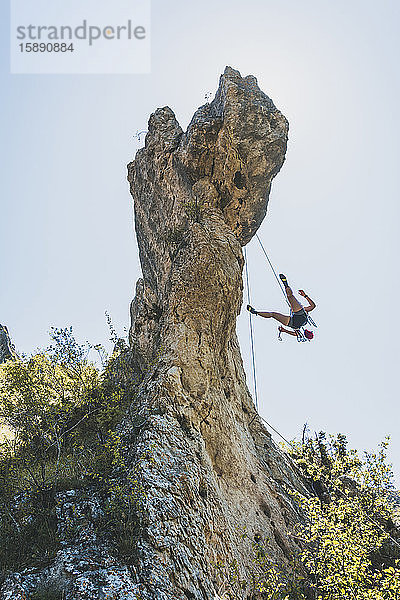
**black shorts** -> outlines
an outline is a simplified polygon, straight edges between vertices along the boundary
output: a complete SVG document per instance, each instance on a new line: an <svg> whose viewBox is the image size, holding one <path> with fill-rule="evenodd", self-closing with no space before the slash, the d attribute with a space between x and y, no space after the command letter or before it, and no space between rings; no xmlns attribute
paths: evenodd
<svg viewBox="0 0 400 600"><path fill-rule="evenodd" d="M294 329L298 329L305 325L306 324L308 319L306 311L303 308L300 310L292 313L288 326Z"/></svg>

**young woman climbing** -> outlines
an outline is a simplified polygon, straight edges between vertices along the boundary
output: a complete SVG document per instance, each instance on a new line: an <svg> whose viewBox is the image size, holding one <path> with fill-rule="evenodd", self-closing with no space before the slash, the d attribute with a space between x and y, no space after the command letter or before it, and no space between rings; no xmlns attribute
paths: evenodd
<svg viewBox="0 0 400 600"><path fill-rule="evenodd" d="M276 312L257 311L249 305L247 305L247 310L253 314L266 318L273 318L278 321L283 325L287 326L293 329L293 332L280 327L278 331L297 336L300 329L302 327L307 323L308 319L307 313L311 312L316 306L315 302L302 290L299 290L299 294L308 301L308 306L303 307L294 295L288 283L285 275L281 274L279 276L285 288L286 296L291 309L291 315L286 315Z"/></svg>

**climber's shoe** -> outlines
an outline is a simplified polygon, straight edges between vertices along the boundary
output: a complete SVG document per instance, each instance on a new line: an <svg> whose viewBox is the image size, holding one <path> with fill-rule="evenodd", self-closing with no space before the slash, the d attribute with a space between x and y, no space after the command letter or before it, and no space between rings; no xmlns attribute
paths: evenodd
<svg viewBox="0 0 400 600"><path fill-rule="evenodd" d="M286 276L283 274L279 274L279 278L280 278L285 287L288 287L289 286Z"/></svg>
<svg viewBox="0 0 400 600"><path fill-rule="evenodd" d="M247 305L247 310L252 314L258 315L256 314L258 314L256 310L252 307L249 305Z"/></svg>

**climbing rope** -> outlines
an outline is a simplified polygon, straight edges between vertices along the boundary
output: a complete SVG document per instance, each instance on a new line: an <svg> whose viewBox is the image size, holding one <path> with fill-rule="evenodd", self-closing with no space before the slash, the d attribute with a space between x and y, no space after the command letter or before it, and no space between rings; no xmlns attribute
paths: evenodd
<svg viewBox="0 0 400 600"><path fill-rule="evenodd" d="M262 417L257 411L249 423L249 426L253 421L258 416L261 421L262 421L280 437L287 445L296 450L296 448L293 443L288 440L276 429ZM365 517L375 526L383 532L396 546L400 548L400 543L395 539L378 523L368 515L365 512ZM347 498L346 494L338 488L334 491L338 493L344 498Z"/></svg>
<svg viewBox="0 0 400 600"><path fill-rule="evenodd" d="M252 366L253 374L254 392L256 409L258 409L258 395L257 388L256 367L255 358L254 341L253 328L252 315L249 311L249 325L251 348ZM249 276L248 269L246 248L244 247L245 270L248 304L251 305L251 301L249 280Z"/></svg>
<svg viewBox="0 0 400 600"><path fill-rule="evenodd" d="M258 413L258 403L257 390L256 369L255 360L254 341L252 321L252 315L249 311L250 336L251 344L251 350L253 370L253 376L255 395L256 412L251 420L250 419L249 425L254 421L257 416L289 446L295 449L294 444L288 440L275 428L262 417ZM285 290L273 266L257 233L256 232L256 237L279 285L284 296L285 300L290 308L290 304L287 298ZM400 543L396 540L378 523L368 515L365 515L368 520L375 526L388 536L388 537L396 546L400 548ZM244 247L245 268L248 304L251 305L250 289L246 248ZM343 497L347 497L345 495L340 489L335 490L340 493ZM309 318L312 325L316 326L316 324Z"/></svg>
<svg viewBox="0 0 400 600"><path fill-rule="evenodd" d="M286 302L288 305L291 310L291 307L286 295L286 293L284 287L275 270L263 245L257 233L255 235L268 262L277 281L281 289Z"/></svg>
<svg viewBox="0 0 400 600"><path fill-rule="evenodd" d="M262 415L258 415L261 420L272 430L282 439L285 443L294 448L293 444L289 441L275 428L262 417L260 416ZM258 413L257 412L255 416L257 416Z"/></svg>

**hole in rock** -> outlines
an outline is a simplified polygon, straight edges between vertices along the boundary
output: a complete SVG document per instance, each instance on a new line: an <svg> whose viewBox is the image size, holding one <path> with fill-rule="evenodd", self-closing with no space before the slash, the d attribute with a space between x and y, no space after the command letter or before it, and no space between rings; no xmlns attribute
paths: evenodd
<svg viewBox="0 0 400 600"><path fill-rule="evenodd" d="M237 171L234 176L234 185L239 189L243 189L245 186L245 180L241 172L239 171Z"/></svg>
<svg viewBox="0 0 400 600"><path fill-rule="evenodd" d="M264 514L269 518L271 517L271 512L270 507L266 504L264 502L261 506L261 508Z"/></svg>
<svg viewBox="0 0 400 600"><path fill-rule="evenodd" d="M202 487L199 487L199 494L204 500L207 496L207 491L205 487L204 486L200 486Z"/></svg>
<svg viewBox="0 0 400 600"><path fill-rule="evenodd" d="M180 426L182 430L185 434L190 436L192 432L191 429L191 423L187 416L185 415L177 415L177 419Z"/></svg>

